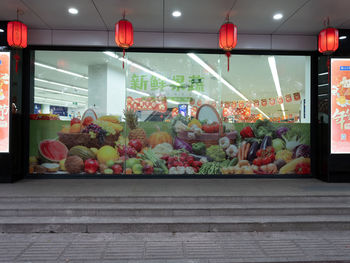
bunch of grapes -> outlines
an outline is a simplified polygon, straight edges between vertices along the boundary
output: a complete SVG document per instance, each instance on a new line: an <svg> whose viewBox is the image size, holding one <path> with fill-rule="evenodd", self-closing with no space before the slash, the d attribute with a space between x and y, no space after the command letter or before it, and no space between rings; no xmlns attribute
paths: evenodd
<svg viewBox="0 0 350 263"><path fill-rule="evenodd" d="M89 133L92 139L97 137L101 145L102 144L103 144L106 134L106 131L101 128L100 126L93 123L92 123L85 127L82 132L85 133Z"/></svg>

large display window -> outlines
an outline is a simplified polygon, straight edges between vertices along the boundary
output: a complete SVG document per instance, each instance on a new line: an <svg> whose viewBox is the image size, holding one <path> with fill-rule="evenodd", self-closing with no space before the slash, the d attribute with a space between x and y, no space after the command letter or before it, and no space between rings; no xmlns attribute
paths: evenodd
<svg viewBox="0 0 350 263"><path fill-rule="evenodd" d="M109 51L101 52L66 51L35 51L34 95L30 125L30 155L29 173L34 174L83 174L164 176L169 175L201 176L210 175L267 175L310 174L310 56L256 55L232 55L228 72L226 55L202 53L168 53L130 52L124 58L122 53Z"/></svg>

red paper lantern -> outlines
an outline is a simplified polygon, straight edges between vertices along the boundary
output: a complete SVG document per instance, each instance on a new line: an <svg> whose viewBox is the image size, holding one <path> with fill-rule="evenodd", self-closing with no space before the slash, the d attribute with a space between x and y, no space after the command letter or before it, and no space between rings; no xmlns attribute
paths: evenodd
<svg viewBox="0 0 350 263"><path fill-rule="evenodd" d="M327 28L322 30L319 34L318 39L318 48L319 52L328 55L332 53L338 49L339 45L339 32L337 29L333 28Z"/></svg>
<svg viewBox="0 0 350 263"><path fill-rule="evenodd" d="M229 65L230 51L236 46L237 42L237 26L232 23L228 22L221 26L219 33L219 45L225 52L226 50L226 55L228 59L228 72L229 70Z"/></svg>
<svg viewBox="0 0 350 263"><path fill-rule="evenodd" d="M122 48L123 48L123 59L125 55L125 50L134 44L133 28L132 23L127 20L123 18L122 20L115 24L115 41L118 46ZM123 62L123 69L124 67L124 60Z"/></svg>
<svg viewBox="0 0 350 263"><path fill-rule="evenodd" d="M27 26L24 24L18 21L12 21L7 23L7 41L9 45L9 46L17 48L26 48L27 46Z"/></svg>

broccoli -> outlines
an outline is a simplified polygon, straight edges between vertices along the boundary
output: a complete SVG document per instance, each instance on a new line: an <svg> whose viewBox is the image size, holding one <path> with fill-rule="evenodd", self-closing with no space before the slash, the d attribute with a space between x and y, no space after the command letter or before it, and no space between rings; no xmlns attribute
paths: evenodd
<svg viewBox="0 0 350 263"><path fill-rule="evenodd" d="M214 161L219 162L224 161L226 158L226 154L222 148L218 145L211 145L207 150L207 156L213 159Z"/></svg>
<svg viewBox="0 0 350 263"><path fill-rule="evenodd" d="M253 130L256 137L257 138L263 139L265 136L269 136L274 137L275 133L275 128L272 123L268 120L257 120L253 126Z"/></svg>

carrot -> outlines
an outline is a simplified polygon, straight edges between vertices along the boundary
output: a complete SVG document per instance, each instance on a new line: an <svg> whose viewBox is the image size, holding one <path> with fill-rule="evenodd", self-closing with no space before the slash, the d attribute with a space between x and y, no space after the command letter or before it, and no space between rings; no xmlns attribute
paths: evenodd
<svg viewBox="0 0 350 263"><path fill-rule="evenodd" d="M244 153L244 157L245 161L247 158L248 152L250 148L250 144L248 143L247 142Z"/></svg>
<svg viewBox="0 0 350 263"><path fill-rule="evenodd" d="M244 158L244 151L246 143L247 142L243 141L239 149L239 160L243 160Z"/></svg>

